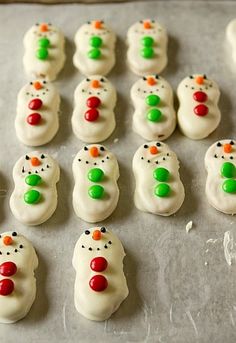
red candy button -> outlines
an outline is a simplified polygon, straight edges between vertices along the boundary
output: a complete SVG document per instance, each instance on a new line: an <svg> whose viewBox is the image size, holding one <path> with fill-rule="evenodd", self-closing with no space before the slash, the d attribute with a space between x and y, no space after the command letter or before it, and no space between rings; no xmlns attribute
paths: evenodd
<svg viewBox="0 0 236 343"><path fill-rule="evenodd" d="M96 109L94 108L89 109L88 111L86 111L85 115L85 119L88 121L96 121L99 116L99 111Z"/></svg>
<svg viewBox="0 0 236 343"><path fill-rule="evenodd" d="M198 91L194 93L193 96L194 100L198 102L202 103L207 101L207 97L208 98L206 93L201 91Z"/></svg>
<svg viewBox="0 0 236 343"><path fill-rule="evenodd" d="M98 97L94 96L89 98L88 98L86 103L89 108L96 108L100 105L101 101Z"/></svg>
<svg viewBox="0 0 236 343"><path fill-rule="evenodd" d="M203 104L201 104L197 105L194 109L194 113L199 116L204 116L208 114L208 110L209 111L207 106Z"/></svg>
<svg viewBox="0 0 236 343"><path fill-rule="evenodd" d="M43 104L42 100L35 98L36 99L32 99L29 103L28 105L29 109L33 110L37 110L41 108Z"/></svg>
<svg viewBox="0 0 236 343"><path fill-rule="evenodd" d="M9 276L7 277L14 275L17 271L17 265L16 267L15 263L11 262L5 262L0 265L0 274L4 276Z"/></svg>
<svg viewBox="0 0 236 343"><path fill-rule="evenodd" d="M12 280L8 279L4 279L0 281L0 295L5 296L9 295L13 292L14 288L14 284Z"/></svg>
<svg viewBox="0 0 236 343"><path fill-rule="evenodd" d="M28 114L27 120L28 124L33 125L38 125L41 119L41 115L38 113L33 113L29 115Z"/></svg>
<svg viewBox="0 0 236 343"><path fill-rule="evenodd" d="M100 275L95 275L90 279L89 284L92 290L99 292L103 291L107 288L108 284L107 280L104 276Z"/></svg>
<svg viewBox="0 0 236 343"><path fill-rule="evenodd" d="M90 264L90 268L94 271L97 272L101 272L105 270L107 267L108 263L106 259L102 257L97 257L93 259L92 260Z"/></svg>

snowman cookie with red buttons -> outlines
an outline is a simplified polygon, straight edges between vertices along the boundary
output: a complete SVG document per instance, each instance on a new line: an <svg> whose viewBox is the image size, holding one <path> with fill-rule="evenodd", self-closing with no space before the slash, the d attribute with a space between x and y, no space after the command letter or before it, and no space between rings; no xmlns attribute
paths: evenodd
<svg viewBox="0 0 236 343"><path fill-rule="evenodd" d="M141 76L146 75L158 73L158 74L166 67L167 63L167 47L168 39L166 29L154 20L146 19L148 20L142 20L134 24L129 28L127 36L128 49L127 56L128 64L131 70L136 74Z"/></svg>
<svg viewBox="0 0 236 343"><path fill-rule="evenodd" d="M72 168L75 182L73 194L73 205L75 212L79 218L92 223L99 222L110 216L115 209L117 205L119 197L119 189L117 183L119 176L119 169L116 157L108 150L104 146L96 144L97 145L89 145L80 150L74 159Z"/></svg>
<svg viewBox="0 0 236 343"><path fill-rule="evenodd" d="M166 140L173 132L176 125L176 114L173 105L173 92L169 83L163 78L157 75L151 75L142 78L135 82L131 89L131 97L135 110L133 117L133 130L145 139L148 140Z"/></svg>
<svg viewBox="0 0 236 343"><path fill-rule="evenodd" d="M220 123L221 115L218 105L220 94L218 86L213 80L207 78L206 75L192 75L182 80L177 89L177 93L179 100L179 109L177 113L178 124L183 134L188 137L195 140L203 139L212 133Z"/></svg>
<svg viewBox="0 0 236 343"><path fill-rule="evenodd" d="M63 33L56 27L50 24L44 23L37 23L29 29L26 33L24 37L24 41L25 53L23 58L23 62L26 73L31 77L40 78L38 77L44 78L49 81L53 81L64 65L65 59L64 47L65 41Z"/></svg>
<svg viewBox="0 0 236 343"><path fill-rule="evenodd" d="M208 201L213 207L222 212L228 214L236 214L236 163L235 165L236 157L236 141L234 140L227 139L218 141L210 146L206 153L205 158L205 166L207 171L206 190L206 194Z"/></svg>
<svg viewBox="0 0 236 343"><path fill-rule="evenodd" d="M17 106L17 113L15 121L15 127L17 136L22 143L29 146L37 146L45 144L52 140L52 139L58 131L59 125L58 115L60 103L60 97L58 92L53 84L46 81L34 80L36 81L27 83L20 91L18 95Z"/></svg>
<svg viewBox="0 0 236 343"><path fill-rule="evenodd" d="M12 212L17 219L24 224L29 225L38 225L44 222L50 218L54 212L57 206L57 193L56 184L59 180L60 171L57 163L51 156L35 151L23 156L16 162L13 171L13 176L15 187L10 199L10 207Z"/></svg>
<svg viewBox="0 0 236 343"><path fill-rule="evenodd" d="M226 38L231 48L232 52L231 52L232 54L233 62L236 63L236 19L234 19L227 25L226 32Z"/></svg>
<svg viewBox="0 0 236 343"><path fill-rule="evenodd" d="M25 237L15 232L6 232L0 234L0 323L13 323L25 317L29 311L35 299L36 293L36 280L34 276L34 271L38 265L38 259L33 246Z"/></svg>
<svg viewBox="0 0 236 343"><path fill-rule="evenodd" d="M114 109L117 100L116 91L113 85L103 76L96 75L84 79L77 87L74 94L74 109L72 117L72 128L76 136L83 141L89 143L95 143L100 142L108 138L116 127Z"/></svg>
<svg viewBox="0 0 236 343"><path fill-rule="evenodd" d="M76 277L74 291L75 306L78 312L88 319L95 321L103 321L107 319L118 309L120 305L129 293L123 269L123 261L125 254L123 247L119 239L109 230L104 227L96 227L85 231L80 237L76 244L73 257L73 266L76 271Z"/></svg>
<svg viewBox="0 0 236 343"><path fill-rule="evenodd" d="M74 64L77 69L83 74L87 76L99 74L102 75L107 75L113 67L115 63L115 49L116 37L114 33L103 21L96 20L94 21L89 21L85 24L80 27L75 36L76 52L73 59Z"/></svg>
<svg viewBox="0 0 236 343"><path fill-rule="evenodd" d="M184 187L180 179L179 170L179 162L176 155L164 142L154 141L139 147L133 158L133 170L136 182L136 185L134 197L134 201L137 208L142 211L164 216L168 216L173 214L178 211L182 204L185 196Z"/></svg>

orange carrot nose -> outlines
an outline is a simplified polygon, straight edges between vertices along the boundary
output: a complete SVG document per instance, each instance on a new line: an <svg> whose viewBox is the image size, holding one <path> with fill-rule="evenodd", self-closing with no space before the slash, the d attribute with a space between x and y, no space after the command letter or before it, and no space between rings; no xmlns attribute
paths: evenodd
<svg viewBox="0 0 236 343"><path fill-rule="evenodd" d="M196 83L200 85L202 85L204 82L204 77L202 76L197 76L195 79Z"/></svg>
<svg viewBox="0 0 236 343"><path fill-rule="evenodd" d="M100 240L102 235L100 230L95 230L94 232L93 230L92 238L95 240Z"/></svg>
<svg viewBox="0 0 236 343"><path fill-rule="evenodd" d="M43 22L40 26L40 31L43 32L47 32L48 30L48 25L44 23Z"/></svg>
<svg viewBox="0 0 236 343"><path fill-rule="evenodd" d="M98 148L94 146L95 147L91 147L89 150L91 156L94 157L98 157L99 156L99 152Z"/></svg>
<svg viewBox="0 0 236 343"><path fill-rule="evenodd" d="M96 29L100 29L102 26L102 22L97 20L95 21L94 22L94 28Z"/></svg>
<svg viewBox="0 0 236 343"><path fill-rule="evenodd" d="M32 167L33 166L38 166L42 163L40 161L37 157L32 157L31 160Z"/></svg>
<svg viewBox="0 0 236 343"><path fill-rule="evenodd" d="M147 80L147 84L150 86L152 86L156 84L157 83L155 79L156 78L150 77L148 77Z"/></svg>
<svg viewBox="0 0 236 343"><path fill-rule="evenodd" d="M150 21L144 21L143 26L145 29L150 29L151 28L151 24Z"/></svg>
<svg viewBox="0 0 236 343"><path fill-rule="evenodd" d="M42 88L42 84L38 81L37 81L33 83L33 85L35 89L36 90L40 90Z"/></svg>
<svg viewBox="0 0 236 343"><path fill-rule="evenodd" d="M225 153L230 153L232 150L232 145L230 144L224 144L223 147Z"/></svg>
<svg viewBox="0 0 236 343"><path fill-rule="evenodd" d="M151 146L149 149L150 153L154 155L158 153L158 150L156 146Z"/></svg>
<svg viewBox="0 0 236 343"><path fill-rule="evenodd" d="M97 79L91 81L91 87L94 88L99 88L100 87L100 83L99 80L95 80Z"/></svg>
<svg viewBox="0 0 236 343"><path fill-rule="evenodd" d="M13 241L12 237L8 236L5 236L3 239L4 246L5 245L11 245Z"/></svg>

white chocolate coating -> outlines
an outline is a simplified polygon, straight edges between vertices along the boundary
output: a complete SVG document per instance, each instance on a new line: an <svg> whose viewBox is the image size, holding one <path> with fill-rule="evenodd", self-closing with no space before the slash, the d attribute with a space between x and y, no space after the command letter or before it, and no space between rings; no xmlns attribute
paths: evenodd
<svg viewBox="0 0 236 343"><path fill-rule="evenodd" d="M235 165L236 157L236 141L229 139L225 139L216 142L210 146L206 153L205 158L205 167L207 171L207 175L206 186L205 190L208 201L213 207L222 212L226 214L236 214L236 193L226 193L222 188L224 181L228 179L222 175L221 170L223 163L229 162ZM232 150L229 154L224 151L224 144L232 144Z"/></svg>
<svg viewBox="0 0 236 343"><path fill-rule="evenodd" d="M15 121L15 125L16 133L20 141L24 144L30 146L39 146L47 143L52 140L52 139L58 131L59 125L58 115L60 103L60 98L59 94L57 90L53 84L46 81L35 81L33 82L28 82L20 91L18 95L17 104L17 113ZM41 115L41 121L36 125L30 125L27 121L27 117L33 113L37 113ZM33 99L40 99L43 103L41 108L37 110L31 110L28 106ZM36 90L34 86L36 82L40 84L42 88Z"/></svg>
<svg viewBox="0 0 236 343"><path fill-rule="evenodd" d="M167 63L167 48L168 38L167 34L166 29L162 26L155 20L146 19L136 23L131 26L128 31L127 37L128 49L127 56L128 64L131 70L136 74L140 76L159 73L166 67ZM143 47L141 43L142 38L147 36L153 38L154 42L152 47L154 50L154 54L152 58L145 58L141 55L141 51ZM149 23L150 28L144 28L145 23Z"/></svg>
<svg viewBox="0 0 236 343"><path fill-rule="evenodd" d="M119 189L117 183L119 176L119 169L116 157L102 145L94 144L85 147L78 152L73 162L72 166L75 183L73 194L73 205L76 215L85 221L93 223L101 221L110 216L115 209L117 205L119 197ZM98 184L104 188L104 194L102 198L98 199L94 199L89 196L88 191L90 187ZM88 179L88 172L93 168L100 168L104 173L103 179L99 182L93 182ZM90 153L90 149L96 147L98 150L100 155L96 157L92 157Z"/></svg>
<svg viewBox="0 0 236 343"><path fill-rule="evenodd" d="M83 74L87 76L94 75L107 75L115 64L115 49L116 37L113 31L103 22L101 22L101 26L98 28L96 28L94 23L98 21L93 21L85 24L80 27L77 32L75 36L75 40L76 50L73 60L75 67ZM99 47L101 54L100 58L96 59L92 59L88 57L88 52L94 48L90 45L90 41L93 36L99 37L102 39L102 43L100 47Z"/></svg>
<svg viewBox="0 0 236 343"><path fill-rule="evenodd" d="M23 62L26 73L32 78L44 78L49 81L52 81L56 79L57 75L64 66L65 58L64 47L65 41L63 33L56 27L49 24L40 23L42 24L36 24L29 29L26 33L24 37L24 41L25 53L23 58ZM38 41L39 39L44 37L50 40L50 44L48 48L48 58L42 60L37 58L36 53L39 48ZM48 31L41 31L42 25L46 25Z"/></svg>
<svg viewBox="0 0 236 343"><path fill-rule="evenodd" d="M231 48L232 54L232 58L235 64L236 64L236 19L234 19L227 25L226 32L226 38Z"/></svg>
<svg viewBox="0 0 236 343"><path fill-rule="evenodd" d="M38 259L33 246L25 237L19 234L12 237L12 233L15 235L15 232L5 232L0 234L0 265L6 262L11 262L15 263L17 270L15 274L7 277L0 274L0 280L9 279L13 281L14 285L14 289L12 293L8 295L0 295L0 323L13 323L25 317L29 311L35 299L36 293L36 280L34 276L34 271L38 266ZM12 245L5 245L3 241L5 236L10 236L12 239Z"/></svg>
<svg viewBox="0 0 236 343"><path fill-rule="evenodd" d="M129 293L123 269L123 261L125 254L123 247L119 239L110 231L106 229L106 233L101 233L101 239L97 240L92 239L93 230L102 230L96 227L85 231L90 233L88 234L82 234L76 244L73 257L73 266L76 271L76 276L74 294L75 306L78 312L88 319L96 321L103 321L107 319L118 309L120 305ZM90 288L89 281L95 274L102 274L107 280L108 286L105 290L98 292ZM97 257L101 257L105 258L108 264L106 269L103 271L98 273L90 268L90 263L92 259Z"/></svg>
<svg viewBox="0 0 236 343"><path fill-rule="evenodd" d="M21 157L16 163L13 170L13 176L15 187L10 199L10 207L13 214L21 223L28 225L38 225L44 222L50 218L54 212L57 206L57 194L56 183L59 181L60 171L58 164L52 157L44 153L36 151L33 151ZM29 204L24 201L24 194L32 189L40 192L40 198L38 202L33 204ZM27 176L32 175L39 175L42 179L40 183L35 186L31 186L26 183L25 180ZM36 166L32 166L32 158L35 157L40 161L40 165Z"/></svg>
<svg viewBox="0 0 236 343"><path fill-rule="evenodd" d="M187 77L181 81L179 85L177 90L177 94L179 99L179 108L177 114L177 118L180 129L184 135L192 139L197 140L202 139L206 137L214 131L220 123L221 115L218 105L220 94L218 86L213 80L209 79L204 76L195 74ZM204 116L195 115L194 108L201 104L203 104L208 107L208 114ZM195 92L202 91L207 95L207 99L205 102L201 103L197 101L193 98ZM198 76L203 77L203 83L199 85L196 81Z"/></svg>
<svg viewBox="0 0 236 343"><path fill-rule="evenodd" d="M168 216L178 211L182 204L185 196L184 187L180 179L179 172L179 162L175 153L169 149L168 145L162 142L155 142L157 141L141 145L133 156L133 170L136 182L134 197L135 206L142 211L164 216ZM153 175L155 168L164 168L168 170L170 174L169 179L166 183L170 186L170 192L168 196L164 197L156 196L154 192L156 186L162 183L156 180ZM155 154L150 153L150 147L156 146L159 151Z"/></svg>
<svg viewBox="0 0 236 343"><path fill-rule="evenodd" d="M154 140L158 140L162 141L168 138L173 132L175 128L176 124L176 114L173 105L173 92L171 87L169 83L163 78L159 76L155 75L150 75L147 77L142 78L135 82L131 89L131 97L135 110L133 117L133 130L145 139L150 141ZM162 113L160 121L151 121L147 119L147 112L153 108L158 108ZM146 103L146 97L152 94L156 95L160 97L160 102L157 106L151 107ZM151 85L147 83L150 79L156 83Z"/></svg>
<svg viewBox="0 0 236 343"><path fill-rule="evenodd" d="M116 91L114 87L107 78L99 75L95 75L90 77L83 80L77 87L74 94L74 109L72 117L72 128L74 133L78 138L87 143L95 143L100 142L108 138L111 134L115 128L116 123L115 120L114 108L117 100ZM89 121L85 119L85 113L90 109L87 105L87 100L91 97L95 97L99 98L101 102L97 109L99 113L99 117L94 121ZM99 83L99 87L96 88L91 85L95 80Z"/></svg>

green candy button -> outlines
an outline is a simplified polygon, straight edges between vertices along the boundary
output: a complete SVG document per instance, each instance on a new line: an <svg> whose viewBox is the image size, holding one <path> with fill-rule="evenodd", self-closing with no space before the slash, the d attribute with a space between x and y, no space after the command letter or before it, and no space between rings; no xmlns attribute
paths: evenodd
<svg viewBox="0 0 236 343"><path fill-rule="evenodd" d="M40 198L40 192L39 192L36 190L31 190L27 191L24 195L24 201L28 204L34 204L38 202Z"/></svg>
<svg viewBox="0 0 236 343"><path fill-rule="evenodd" d="M224 191L224 192L229 193L236 193L236 180L232 179L227 179L229 180L225 180L223 183L222 188Z"/></svg>
<svg viewBox="0 0 236 343"><path fill-rule="evenodd" d="M150 95L148 95L145 100L147 105L150 106L157 106L160 102L160 97L158 95L152 94Z"/></svg>
<svg viewBox="0 0 236 343"><path fill-rule="evenodd" d="M152 47L147 46L143 48L142 48L140 52L141 56L146 59L149 59L153 58L154 54L154 51Z"/></svg>
<svg viewBox="0 0 236 343"><path fill-rule="evenodd" d="M223 164L221 168L221 175L226 178L234 178L236 175L236 169L234 164L230 162L227 162L223 163Z"/></svg>
<svg viewBox="0 0 236 343"><path fill-rule="evenodd" d="M88 57L91 59L99 59L101 55L101 53L100 49L96 48L91 49L88 53Z"/></svg>
<svg viewBox="0 0 236 343"><path fill-rule="evenodd" d="M146 37L142 37L141 40L141 44L145 47L152 47L154 43L154 39L153 38L149 36L144 36Z"/></svg>
<svg viewBox="0 0 236 343"><path fill-rule="evenodd" d="M103 169L102 171L100 168L92 168L94 169L90 169L88 173L88 179L93 182L99 182L103 179L104 175Z"/></svg>
<svg viewBox="0 0 236 343"><path fill-rule="evenodd" d="M147 113L147 118L149 121L156 122L160 121L162 114L162 113L159 109L155 108L150 109Z"/></svg>
<svg viewBox="0 0 236 343"><path fill-rule="evenodd" d="M169 195L170 191L170 186L168 184L164 183L159 183L161 184L158 184L155 188L154 192L156 196L161 197L167 197Z"/></svg>
<svg viewBox="0 0 236 343"><path fill-rule="evenodd" d="M94 185L90 187L88 191L90 197L94 199L99 199L103 197L104 192L104 188L102 186L98 185Z"/></svg>
<svg viewBox="0 0 236 343"><path fill-rule="evenodd" d="M43 48L38 49L36 53L36 57L41 60L46 60L48 57L48 52L47 48L41 47Z"/></svg>
<svg viewBox="0 0 236 343"><path fill-rule="evenodd" d="M166 168L160 167L158 168L156 168L153 173L153 176L157 181L162 182L167 182L169 179L170 174L168 170Z"/></svg>
<svg viewBox="0 0 236 343"><path fill-rule="evenodd" d="M48 48L50 44L50 42L48 38L44 37L45 38L40 38L38 41L38 46L41 48Z"/></svg>
<svg viewBox="0 0 236 343"><path fill-rule="evenodd" d="M31 186L36 186L41 182L42 178L37 174L30 174L32 175L28 175L25 179L26 184L30 185Z"/></svg>
<svg viewBox="0 0 236 343"><path fill-rule="evenodd" d="M94 36L90 38L90 45L95 48L99 48L102 44L102 40L101 38L97 36Z"/></svg>

